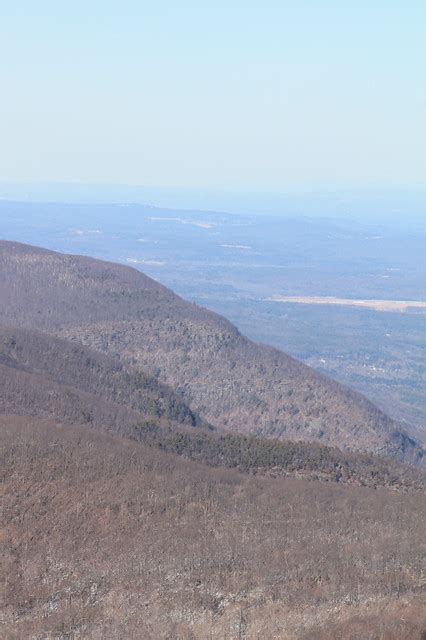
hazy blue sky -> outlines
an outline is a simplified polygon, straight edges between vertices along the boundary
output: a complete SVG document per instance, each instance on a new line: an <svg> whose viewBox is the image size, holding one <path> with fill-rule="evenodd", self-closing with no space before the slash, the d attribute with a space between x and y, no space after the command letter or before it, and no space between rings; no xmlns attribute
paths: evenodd
<svg viewBox="0 0 426 640"><path fill-rule="evenodd" d="M339 185L426 186L426 0L301 0L268 2L241 0L206 2L75 0L67 2L36 0L0 0L0 181L74 181L179 186L274 189L292 186Z"/></svg>

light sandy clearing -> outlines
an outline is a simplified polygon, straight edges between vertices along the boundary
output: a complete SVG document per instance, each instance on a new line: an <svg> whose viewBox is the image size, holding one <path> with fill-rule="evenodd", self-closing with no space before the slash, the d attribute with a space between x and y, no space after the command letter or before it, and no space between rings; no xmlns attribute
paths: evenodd
<svg viewBox="0 0 426 640"><path fill-rule="evenodd" d="M391 300L355 299L339 298L331 296L287 296L275 295L267 299L267 301L287 303L316 304L321 304L344 305L355 306L372 309L378 311L404 312L409 308L421 308L426 309L426 301L409 301Z"/></svg>

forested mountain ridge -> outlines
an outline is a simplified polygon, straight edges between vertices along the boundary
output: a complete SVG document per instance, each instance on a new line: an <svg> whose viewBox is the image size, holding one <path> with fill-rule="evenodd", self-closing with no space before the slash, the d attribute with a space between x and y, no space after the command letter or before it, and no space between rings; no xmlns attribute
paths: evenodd
<svg viewBox="0 0 426 640"><path fill-rule="evenodd" d="M140 369L173 389L194 412L218 428L243 433L298 440L317 441L356 451L368 451L405 459L417 458L421 453L415 442L402 432L399 426L360 395L324 377L278 350L251 342L224 318L183 300L161 285L134 269L85 257L61 254L21 244L2 241L0 245L0 297L3 302L0 312L0 323L27 328L34 328L81 343L119 359L124 364Z"/></svg>
<svg viewBox="0 0 426 640"><path fill-rule="evenodd" d="M423 487L422 479L410 468L392 464L390 460L358 454L343 453L338 449L307 442L295 443L216 431L188 408L178 396L154 378L111 357L94 351L83 345L54 337L38 331L0 325L0 415L15 415L54 420L72 425L79 424L96 427L154 447L214 466L230 467L253 473L271 473L275 476L303 474L308 477L331 481L409 490Z"/></svg>

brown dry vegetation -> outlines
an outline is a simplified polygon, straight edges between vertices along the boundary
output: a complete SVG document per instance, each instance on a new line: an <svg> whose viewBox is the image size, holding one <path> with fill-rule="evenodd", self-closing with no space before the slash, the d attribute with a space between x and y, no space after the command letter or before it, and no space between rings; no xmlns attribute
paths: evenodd
<svg viewBox="0 0 426 640"><path fill-rule="evenodd" d="M425 496L287 479L254 478L234 471L207 468L163 452L85 427L62 426L26 418L1 418L1 433L3 502L1 530L3 591L2 596L2 637L13 639L31 638L191 639L295 639L332 638L368 640L421 639L426 627L426 617L421 588L425 541Z"/></svg>
<svg viewBox="0 0 426 640"><path fill-rule="evenodd" d="M193 410L217 427L259 435L311 441L315 440L349 449L378 452L406 459L416 458L420 451L415 442L404 434L398 426L363 397L320 375L280 351L250 342L223 318L184 301L165 288L134 269L79 256L68 256L16 243L0 242L0 297L3 302L0 312L0 322L38 329L74 340L111 355L148 373L173 388Z"/></svg>

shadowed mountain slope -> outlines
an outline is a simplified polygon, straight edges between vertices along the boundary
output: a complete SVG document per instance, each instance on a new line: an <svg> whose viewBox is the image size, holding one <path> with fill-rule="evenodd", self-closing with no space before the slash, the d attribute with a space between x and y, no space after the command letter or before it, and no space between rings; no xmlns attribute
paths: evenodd
<svg viewBox="0 0 426 640"><path fill-rule="evenodd" d="M0 414L6 415L10 414L15 415L49 418L64 422L83 424L92 424L107 429L112 429L124 434L128 425L137 423L143 420L144 416L123 406L112 403L78 389L64 385L58 384L42 374L30 373L0 364Z"/></svg>
<svg viewBox="0 0 426 640"><path fill-rule="evenodd" d="M107 413L107 404L112 413L123 415L128 412L127 422L131 419L133 423L143 416L174 422L187 426L200 426L202 422L173 391L142 371L127 367L117 359L94 351L87 347L32 330L0 325L0 381L1 385L0 404L3 413L26 413L33 407L33 415L37 415L36 407L49 406L49 392L52 400L55 396L54 386L60 400L60 385L67 389L64 398L74 397L76 406L81 402L83 415L90 416L90 402L99 408L103 405ZM68 412L64 409L63 415L50 403L51 414L59 420L67 420ZM20 385L33 393L33 399L20 397ZM75 415L71 412L72 421L77 422ZM7 396L10 404L5 405ZM93 417L82 421L92 421ZM17 400L12 400L14 393Z"/></svg>
<svg viewBox="0 0 426 640"><path fill-rule="evenodd" d="M213 313L186 302L161 285L134 269L85 257L65 255L17 243L0 242L0 323L35 328L79 342L120 359L122 363L140 368L175 390L192 409L217 427L246 433L300 440L315 440L353 450L378 452L406 459L416 457L418 450L414 441L407 437L396 424L360 395L324 377L279 351L247 340L228 321Z"/></svg>

